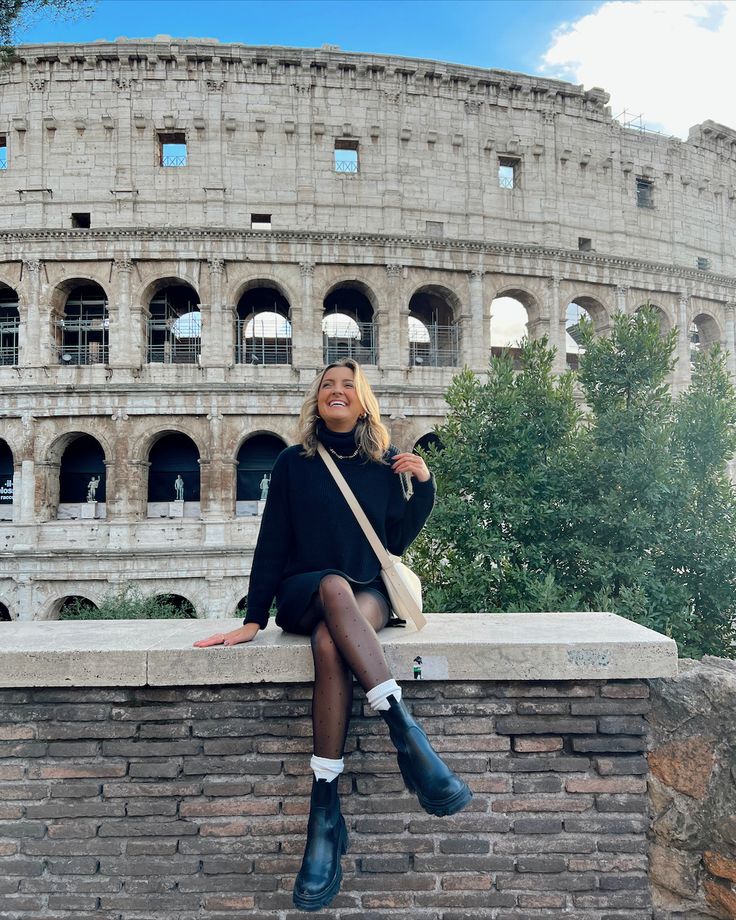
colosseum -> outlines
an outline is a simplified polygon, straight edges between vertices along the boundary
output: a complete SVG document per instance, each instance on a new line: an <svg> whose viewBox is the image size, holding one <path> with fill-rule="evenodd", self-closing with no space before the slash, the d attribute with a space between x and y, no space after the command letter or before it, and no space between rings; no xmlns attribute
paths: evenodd
<svg viewBox="0 0 736 920"><path fill-rule="evenodd" d="M693 350L721 342L734 363L736 276L736 132L709 121L692 128L687 142L626 127L612 118L606 92L544 78L430 61L320 49L258 47L162 37L146 40L24 46L0 76L0 619L54 619L74 597L94 603L132 583L146 596L176 595L203 617L235 616L242 607L269 469L282 446L292 442L303 392L324 361L351 354L365 364L396 444L406 448L427 440L446 409L442 394L464 364L482 375L490 354L520 335L547 336L557 350L556 371L576 363L575 323L585 313L604 335L614 313L654 303L664 328L679 328L674 387L687 386Z"/></svg>

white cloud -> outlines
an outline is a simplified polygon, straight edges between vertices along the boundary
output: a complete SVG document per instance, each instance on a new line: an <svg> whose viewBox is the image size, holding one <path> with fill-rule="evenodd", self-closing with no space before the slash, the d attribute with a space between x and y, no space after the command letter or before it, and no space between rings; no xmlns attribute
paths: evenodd
<svg viewBox="0 0 736 920"><path fill-rule="evenodd" d="M736 95L733 90L733 58L736 45L736 3L711 0L610 0L591 13L557 30L539 68L544 74L584 84L587 89L597 85L609 92L614 117L625 109L633 115L643 114L646 125L685 138L691 126L710 119L736 129Z"/></svg>

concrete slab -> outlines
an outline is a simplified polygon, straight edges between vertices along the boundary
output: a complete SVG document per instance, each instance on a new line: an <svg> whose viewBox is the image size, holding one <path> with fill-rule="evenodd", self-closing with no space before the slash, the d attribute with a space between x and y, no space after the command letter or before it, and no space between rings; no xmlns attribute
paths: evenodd
<svg viewBox="0 0 736 920"><path fill-rule="evenodd" d="M238 627L235 618L222 620L72 621L15 622L0 625L0 687L54 686L154 686L271 682L298 682L312 679L313 671L308 639L285 634L272 625L252 643L229 647L193 648L194 640ZM612 613L429 614L427 627L419 633L410 628L385 630L380 636L393 672L398 680L413 680L417 657L421 658L422 679L449 680L562 680L667 677L677 674L677 649L673 640Z"/></svg>

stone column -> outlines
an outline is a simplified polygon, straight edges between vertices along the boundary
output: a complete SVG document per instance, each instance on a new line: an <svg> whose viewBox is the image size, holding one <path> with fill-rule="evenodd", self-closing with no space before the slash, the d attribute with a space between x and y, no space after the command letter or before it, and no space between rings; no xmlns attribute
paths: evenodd
<svg viewBox="0 0 736 920"><path fill-rule="evenodd" d="M226 459L222 453L222 431L223 415L214 410L207 415L210 431L209 440L210 460L200 459L200 500L201 518L206 521L221 520L225 517L225 501L228 484L225 480L227 469Z"/></svg>
<svg viewBox="0 0 736 920"><path fill-rule="evenodd" d="M378 339L378 363L383 370L397 370L402 366L408 366L408 344L407 313L402 311L403 305L402 301L403 287L401 281L403 273L403 266L399 264L386 264L387 283L385 287L386 295L375 317Z"/></svg>
<svg viewBox="0 0 736 920"><path fill-rule="evenodd" d="M36 522L35 504L36 484L36 472L34 458L34 418L28 411L22 414L23 440L20 452L20 461L14 479L14 502L13 521L24 524L32 524Z"/></svg>
<svg viewBox="0 0 736 920"><path fill-rule="evenodd" d="M732 376L736 376L736 303L732 302L727 302L724 307L725 331L725 340L727 352L727 366L729 371Z"/></svg>
<svg viewBox="0 0 736 920"><path fill-rule="evenodd" d="M24 366L37 366L41 364L42 324L40 314L40 281L42 266L42 262L38 260L28 260L23 262L23 271L28 273L28 280L26 286L25 311L21 310L21 317L19 351L19 363Z"/></svg>
<svg viewBox="0 0 736 920"><path fill-rule="evenodd" d="M546 292L546 306L548 318L548 329L549 345L556 349L553 367L553 372L560 375L566 371L566 352L565 325L566 317L560 303L560 277L554 276L547 279Z"/></svg>
<svg viewBox="0 0 736 920"><path fill-rule="evenodd" d="M222 367L233 363L233 345L234 335L231 324L227 321L223 298L224 259L213 257L208 260L210 300L209 305L200 304L202 319L202 332L201 353L203 365L209 367L218 366Z"/></svg>
<svg viewBox="0 0 736 920"><path fill-rule="evenodd" d="M36 521L40 523L54 520L58 513L59 496L60 492L59 484L60 470L60 463L52 461L37 461L35 465L38 478L36 485L35 494L37 509L37 516Z"/></svg>
<svg viewBox="0 0 736 920"><path fill-rule="evenodd" d="M689 294L679 294L677 309L677 324L678 332L676 349L677 361L674 371L674 383L677 391L685 390L689 385L691 378L691 363L689 331L689 307L690 299Z"/></svg>
<svg viewBox="0 0 736 920"><path fill-rule="evenodd" d="M618 284L615 288L616 309L618 313L627 314L627 297L629 289L628 285Z"/></svg>
<svg viewBox="0 0 736 920"><path fill-rule="evenodd" d="M133 265L131 260L124 258L115 259L113 264L116 274L116 289L115 302L109 309L110 324L109 329L109 363L111 367L124 367L137 366L141 363L138 351L138 343L131 315L130 288L130 277Z"/></svg>
<svg viewBox="0 0 736 920"><path fill-rule="evenodd" d="M468 321L463 323L461 331L462 340L461 357L461 364L467 364L473 371L482 373L487 370L488 358L490 351L490 330L485 320L484 309L483 282L484 272L480 270L473 270L469 274L470 299Z"/></svg>
<svg viewBox="0 0 736 920"><path fill-rule="evenodd" d="M303 261L299 265L302 280L301 303L292 305L292 364L309 380L323 364L321 321L322 313L321 304L315 303L313 289L314 263L310 261Z"/></svg>

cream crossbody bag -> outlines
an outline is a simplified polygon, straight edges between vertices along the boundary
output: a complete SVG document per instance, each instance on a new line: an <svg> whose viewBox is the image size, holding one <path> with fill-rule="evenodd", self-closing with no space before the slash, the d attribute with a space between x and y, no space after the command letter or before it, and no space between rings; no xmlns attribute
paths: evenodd
<svg viewBox="0 0 736 920"><path fill-rule="evenodd" d="M381 542L342 474L324 446L320 443L317 447L320 456L330 472L356 518L378 559L381 565L382 575L394 613L402 620L412 620L417 630L421 629L427 624L422 612L422 593L421 582L417 575L396 556L388 552Z"/></svg>

